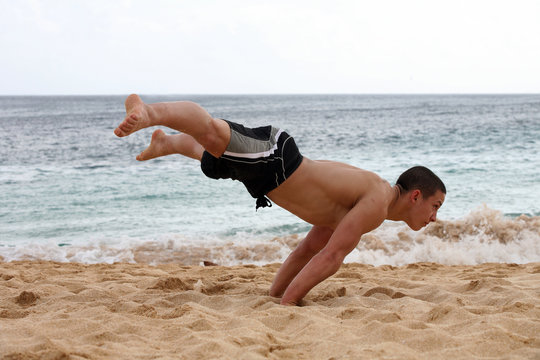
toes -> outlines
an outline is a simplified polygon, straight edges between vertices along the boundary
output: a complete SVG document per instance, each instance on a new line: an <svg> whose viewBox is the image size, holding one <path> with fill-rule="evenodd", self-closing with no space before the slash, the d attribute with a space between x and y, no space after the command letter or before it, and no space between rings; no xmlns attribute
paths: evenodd
<svg viewBox="0 0 540 360"><path fill-rule="evenodd" d="M114 133L119 137L123 137L129 134L133 128L135 124L136 121L135 121L130 118L126 118L114 131Z"/></svg>
<svg viewBox="0 0 540 360"><path fill-rule="evenodd" d="M136 160L141 161L147 160L146 159L144 155L145 151L142 151L136 158Z"/></svg>
<svg viewBox="0 0 540 360"><path fill-rule="evenodd" d="M128 121L132 119L127 119L127 120L121 123L118 127L119 130L126 134L130 132L133 128L135 124L134 123L133 121Z"/></svg>
<svg viewBox="0 0 540 360"><path fill-rule="evenodd" d="M126 118L115 130L115 134L120 137L128 135L129 133L133 132L134 129L137 123L137 119L133 118L133 114L132 116Z"/></svg>
<svg viewBox="0 0 540 360"><path fill-rule="evenodd" d="M150 145L139 154L136 158L136 160L141 161L145 161L154 158L154 152L151 147L151 145Z"/></svg>

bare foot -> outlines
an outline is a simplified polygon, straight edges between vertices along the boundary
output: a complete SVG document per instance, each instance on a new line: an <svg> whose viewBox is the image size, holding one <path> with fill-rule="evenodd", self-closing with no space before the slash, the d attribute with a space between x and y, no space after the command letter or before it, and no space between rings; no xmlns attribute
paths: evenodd
<svg viewBox="0 0 540 360"><path fill-rule="evenodd" d="M150 119L145 105L138 95L133 94L128 96L125 102L126 114L127 114L124 120L114 131L115 135L119 137L127 136L136 131L147 127L151 126Z"/></svg>
<svg viewBox="0 0 540 360"><path fill-rule="evenodd" d="M165 134L163 130L157 128L152 135L151 142L149 146L139 155L136 158L137 160L142 161L149 160L158 157L173 154L172 147L168 140L168 135Z"/></svg>

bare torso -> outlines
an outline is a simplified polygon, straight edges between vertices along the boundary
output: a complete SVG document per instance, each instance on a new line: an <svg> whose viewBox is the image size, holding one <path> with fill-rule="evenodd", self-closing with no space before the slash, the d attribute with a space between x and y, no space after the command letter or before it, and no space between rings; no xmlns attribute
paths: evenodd
<svg viewBox="0 0 540 360"><path fill-rule="evenodd" d="M373 173L340 162L313 160L305 158L299 168L282 184L268 194L269 198L281 207L296 215L311 224L336 229L340 222L360 200L372 200L374 213L385 212L393 198L394 192L389 183ZM381 214L383 218L387 214Z"/></svg>

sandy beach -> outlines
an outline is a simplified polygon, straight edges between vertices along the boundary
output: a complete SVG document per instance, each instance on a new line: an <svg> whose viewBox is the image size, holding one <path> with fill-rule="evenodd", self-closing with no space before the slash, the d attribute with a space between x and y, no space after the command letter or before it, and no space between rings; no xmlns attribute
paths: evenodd
<svg viewBox="0 0 540 360"><path fill-rule="evenodd" d="M400 267L344 264L338 273L312 290L299 307L281 307L276 299L268 296L268 289L279 264L263 266L185 266L174 264L154 266L124 263L91 265L38 261L0 262L0 358L8 359L284 359L540 359L540 263L524 264L486 264L474 266L447 266L431 263L418 263Z"/></svg>

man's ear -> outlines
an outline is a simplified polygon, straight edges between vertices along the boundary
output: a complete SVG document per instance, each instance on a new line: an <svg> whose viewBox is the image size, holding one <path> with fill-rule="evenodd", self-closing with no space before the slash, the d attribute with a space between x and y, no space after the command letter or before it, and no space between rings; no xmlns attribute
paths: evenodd
<svg viewBox="0 0 540 360"><path fill-rule="evenodd" d="M412 203L416 203L421 197L421 191L417 189L416 190L412 190L409 195L410 200Z"/></svg>

